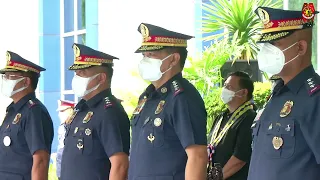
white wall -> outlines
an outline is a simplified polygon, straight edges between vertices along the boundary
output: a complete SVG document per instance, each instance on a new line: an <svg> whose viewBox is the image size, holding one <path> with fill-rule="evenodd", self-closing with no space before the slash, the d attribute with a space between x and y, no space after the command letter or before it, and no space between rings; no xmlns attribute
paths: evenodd
<svg viewBox="0 0 320 180"><path fill-rule="evenodd" d="M141 54L135 54L134 52L141 44L142 38L139 32L137 31L139 24L143 22L160 26L168 29L174 31L190 35L195 35L194 18L194 1L188 0L163 0L159 1L143 0L99 0L99 50L110 54L119 57L119 61L115 63L115 70L113 82L113 89L118 89L129 88L133 89L139 86L139 79L130 77L130 69L133 70L137 69L137 63L142 58ZM195 49L194 39L188 42L188 50L190 55L194 53Z"/></svg>
<svg viewBox="0 0 320 180"><path fill-rule="evenodd" d="M0 22L1 26L0 35L0 68L4 67L6 63L5 52L9 50L17 53L23 57L33 62L38 64L39 60L39 45L38 22L38 1L34 0L24 1L26 0L6 0L4 1L0 1ZM3 120L6 107L11 101L11 99L4 97L0 94L0 123Z"/></svg>

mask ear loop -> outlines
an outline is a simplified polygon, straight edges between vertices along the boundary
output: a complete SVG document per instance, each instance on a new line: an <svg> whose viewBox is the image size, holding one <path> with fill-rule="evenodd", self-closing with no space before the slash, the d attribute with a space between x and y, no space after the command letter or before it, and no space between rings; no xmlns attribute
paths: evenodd
<svg viewBox="0 0 320 180"><path fill-rule="evenodd" d="M291 45L283 50L281 51L284 52L292 47L298 43L299 42L295 42L295 43Z"/></svg>

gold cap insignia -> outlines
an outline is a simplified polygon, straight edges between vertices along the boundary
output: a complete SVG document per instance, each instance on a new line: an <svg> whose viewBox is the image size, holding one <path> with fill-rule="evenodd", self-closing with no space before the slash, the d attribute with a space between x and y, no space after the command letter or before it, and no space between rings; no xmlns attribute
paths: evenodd
<svg viewBox="0 0 320 180"><path fill-rule="evenodd" d="M149 35L149 29L143 24L140 25L140 30L143 38L143 42L146 42L150 40L151 38Z"/></svg>
<svg viewBox="0 0 320 180"><path fill-rule="evenodd" d="M9 65L11 60L11 56L9 52L6 52L6 57L7 65Z"/></svg>
<svg viewBox="0 0 320 180"><path fill-rule="evenodd" d="M260 9L259 7L258 12L259 17L263 23L264 24L268 24L270 20L270 16L269 16L268 12L261 8Z"/></svg>
<svg viewBox="0 0 320 180"><path fill-rule="evenodd" d="M13 121L12 120L12 124L16 124L20 121L21 115L19 112L15 117Z"/></svg>
<svg viewBox="0 0 320 180"><path fill-rule="evenodd" d="M73 44L73 49L75 58L76 58L80 56L80 50L78 46L74 45Z"/></svg>
<svg viewBox="0 0 320 180"><path fill-rule="evenodd" d="M288 116L291 112L292 108L294 104L293 101L287 101L284 105L281 111L280 112L280 117L283 117L281 118Z"/></svg>
<svg viewBox="0 0 320 180"><path fill-rule="evenodd" d="M91 111L89 111L84 118L83 121L84 124L88 123L91 119L92 115L93 117L93 112Z"/></svg>
<svg viewBox="0 0 320 180"><path fill-rule="evenodd" d="M159 114L163 109L165 102L164 100L161 100L158 105L155 111L155 114Z"/></svg>

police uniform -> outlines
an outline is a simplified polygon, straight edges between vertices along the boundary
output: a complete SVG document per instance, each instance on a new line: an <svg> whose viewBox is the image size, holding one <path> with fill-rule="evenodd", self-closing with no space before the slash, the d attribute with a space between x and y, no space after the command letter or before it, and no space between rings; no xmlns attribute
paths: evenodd
<svg viewBox="0 0 320 180"><path fill-rule="evenodd" d="M273 93L263 112L258 114L253 125L253 150L252 154L248 180L281 180L285 179L296 180L306 179L307 180L318 180L320 176L320 133L319 129L320 125L320 77L315 72L312 65L302 71L285 85L281 84ZM268 42L278 40L291 34L296 30L312 27L313 22L303 20L301 11L291 11L259 7L256 12L263 21L266 30L262 37L261 42Z"/></svg>
<svg viewBox="0 0 320 180"><path fill-rule="evenodd" d="M0 129L0 175L0 179L11 180L31 180L31 172L33 164L33 154L39 150L45 150L50 154L51 150L51 146L53 139L53 124L50 116L46 108L36 97L34 92L33 92L23 97L17 102L9 105L6 110L6 115ZM4 69L0 69L0 73L3 74L6 72L27 72L39 74L41 71L45 71L45 69L33 63L22 58L22 57L15 53L8 51L6 56L7 58L7 64Z"/></svg>
<svg viewBox="0 0 320 180"><path fill-rule="evenodd" d="M65 122L62 122L59 127L58 130L58 145L56 159L56 169L57 177L60 178L61 170L61 165L62 155L64 147L64 140L65 136L66 128ZM75 103L71 101L62 100L58 100L58 106L57 111L59 112L67 110L71 108L73 109L75 105ZM61 119L59 120L65 121L68 119Z"/></svg>
<svg viewBox="0 0 320 180"><path fill-rule="evenodd" d="M83 99L75 106L74 113L68 122L66 122L67 128L64 151L62 156L61 175L61 180L70 180L74 179L79 180L92 180L109 179L109 176L111 165L109 158L116 153L123 152L127 154L129 153L130 136L129 131L130 127L130 123L127 115L119 100L116 99L112 94L110 88L99 93L87 101ZM114 57L92 49L86 46L78 44L74 44L75 62L69 69L72 70L88 68L94 66L112 66Z"/></svg>
<svg viewBox="0 0 320 180"><path fill-rule="evenodd" d="M138 105L134 111L131 121L132 125L132 141L130 157L129 176L129 180L184 180L186 163L188 158L185 149L189 146L197 144L200 145L206 145L206 121L207 115L203 100L193 85L183 78L180 72L156 90L154 85L150 84L142 94L139 99ZM143 41L142 46L135 52L155 51L169 47L186 47L187 40L192 37L174 32L149 24L141 24L139 30L143 37Z"/></svg>

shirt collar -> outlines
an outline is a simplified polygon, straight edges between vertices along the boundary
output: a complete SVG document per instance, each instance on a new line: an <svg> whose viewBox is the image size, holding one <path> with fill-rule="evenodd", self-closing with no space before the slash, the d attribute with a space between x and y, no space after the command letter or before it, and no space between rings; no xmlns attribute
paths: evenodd
<svg viewBox="0 0 320 180"><path fill-rule="evenodd" d="M7 111L11 108L14 108L15 112L16 111L20 110L23 105L27 102L32 99L35 99L36 95L35 97L35 92L33 92L28 94L22 98L16 103L13 102L8 106Z"/></svg>
<svg viewBox="0 0 320 180"><path fill-rule="evenodd" d="M167 92L174 91L174 89L172 85L172 82L176 80L182 79L182 73L180 72L174 76L166 82L160 87L156 90L153 84L151 84L146 88L145 95L147 97L162 96L167 94Z"/></svg>
<svg viewBox="0 0 320 180"><path fill-rule="evenodd" d="M312 77L315 73L315 71L312 65L309 66L303 70L296 76L285 85L289 88L289 90L295 93L299 93L298 92L301 87L305 82L308 78Z"/></svg>
<svg viewBox="0 0 320 180"><path fill-rule="evenodd" d="M112 94L111 92L111 88L109 88L107 89L102 91L90 99L86 101L86 104L89 105L87 106L91 108L93 107L104 98Z"/></svg>

